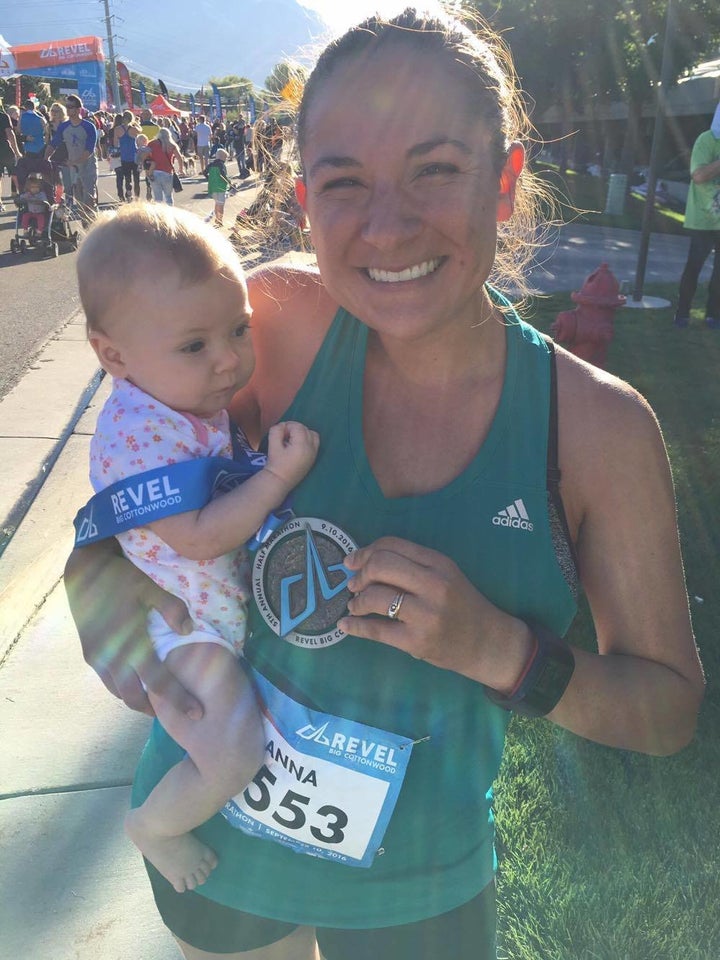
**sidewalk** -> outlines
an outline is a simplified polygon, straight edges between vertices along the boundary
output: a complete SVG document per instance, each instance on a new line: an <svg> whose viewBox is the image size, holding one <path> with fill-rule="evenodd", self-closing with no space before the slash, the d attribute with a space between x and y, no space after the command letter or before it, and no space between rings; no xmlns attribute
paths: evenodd
<svg viewBox="0 0 720 960"><path fill-rule="evenodd" d="M94 355L85 342L83 317L78 313L48 344L30 371L0 404L0 515L11 539L0 559L0 824L4 865L0 905L0 955L28 960L177 960L177 949L157 917L139 856L123 834L122 823L135 762L147 732L149 719L132 713L111 697L83 661L61 583L62 570L72 544L72 518L90 494L87 472L88 449L96 415L110 388L99 375ZM636 266L638 234L572 227L562 230L548 259L530 274L534 288L543 292L578 289L587 275L605 260L620 279L632 281ZM654 236L648 261L647 281L679 277L685 259L686 239ZM21 507L31 506L20 520Z"/></svg>

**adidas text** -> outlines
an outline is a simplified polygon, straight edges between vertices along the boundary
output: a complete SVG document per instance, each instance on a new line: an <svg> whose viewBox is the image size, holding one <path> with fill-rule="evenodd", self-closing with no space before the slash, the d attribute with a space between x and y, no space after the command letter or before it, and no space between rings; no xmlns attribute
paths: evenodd
<svg viewBox="0 0 720 960"><path fill-rule="evenodd" d="M512 518L508 516L498 516L493 517L492 523L495 525L520 529L530 531L534 530L532 522L518 518Z"/></svg>

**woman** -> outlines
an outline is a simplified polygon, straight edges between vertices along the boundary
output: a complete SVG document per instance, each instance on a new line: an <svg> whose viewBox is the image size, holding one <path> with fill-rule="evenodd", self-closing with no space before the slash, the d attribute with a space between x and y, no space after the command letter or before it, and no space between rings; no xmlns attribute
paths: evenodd
<svg viewBox="0 0 720 960"><path fill-rule="evenodd" d="M140 195L140 178L138 166L136 159L137 150L135 140L141 129L130 110L126 110L120 117L120 122L115 124L113 131L113 147L120 161L120 165L116 170L116 184L118 196L120 201L130 202L134 196L137 200Z"/></svg>
<svg viewBox="0 0 720 960"><path fill-rule="evenodd" d="M70 196L70 171L67 165L67 147L62 143L54 151L50 160L54 175L54 181L56 190L55 201L59 202L64 194ZM64 104L54 101L49 108L49 119L48 142L50 142L61 123L69 119Z"/></svg>
<svg viewBox="0 0 720 960"><path fill-rule="evenodd" d="M627 385L559 350L554 367L548 345L487 283L515 282L522 276L524 245L536 236L530 214L534 184L519 139L527 131L512 71L496 36L417 18L411 9L389 24L368 21L328 47L306 84L297 125L304 177L297 193L311 224L320 274L277 267L250 280L257 373L233 403L233 415L259 440L279 418L292 416L320 432L317 464L295 492L292 519L258 553L254 566L255 619L246 654L271 721L265 763L228 816L264 839L233 829L219 816L197 831L221 861L199 893L176 894L151 875L159 910L189 960L220 957L270 960L323 957L328 960L495 957L492 826L486 794L499 767L509 707L605 744L659 755L677 751L692 737L704 685L689 620L667 458L656 421L646 403ZM148 652L139 608L157 607L180 629L185 612L107 552L71 562L68 581L87 656L112 692L147 710L138 676L191 716L200 709ZM139 804L179 751L156 724L138 771L133 802ZM598 652L574 649L561 639L575 614L578 570L595 620ZM83 606L91 584L102 597L103 623ZM104 577L120 599L107 611Z"/></svg>
<svg viewBox="0 0 720 960"><path fill-rule="evenodd" d="M182 173L184 169L182 157L174 141L168 128L163 127L159 131L156 139L150 141L149 145L151 152L151 162L148 173L148 179L152 182L153 198L154 202L165 202L170 205L174 205L173 186L173 174L177 162L177 172Z"/></svg>

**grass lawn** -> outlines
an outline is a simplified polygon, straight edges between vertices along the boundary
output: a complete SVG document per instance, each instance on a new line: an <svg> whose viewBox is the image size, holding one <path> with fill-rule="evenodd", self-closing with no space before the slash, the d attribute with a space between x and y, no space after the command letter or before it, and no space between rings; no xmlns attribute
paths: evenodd
<svg viewBox="0 0 720 960"><path fill-rule="evenodd" d="M608 369L632 383L652 404L661 423L673 465L686 573L695 629L708 680L708 690L695 743L673 758L653 758L598 746L542 721L513 720L496 794L499 862L500 956L514 960L718 960L720 956L720 787L720 690L718 686L720 607L720 377L720 331L708 331L702 323L704 291L700 288L690 329L674 330L670 310L621 310L616 314L615 337L609 349ZM567 293L535 300L531 322L546 331L559 310L574 306ZM593 631L585 609L572 627L571 641L594 648ZM675 285L647 287L645 294L671 298L677 290ZM630 496L643 497L642 483Z"/></svg>
<svg viewBox="0 0 720 960"><path fill-rule="evenodd" d="M560 175L556 167L538 162L533 169L550 185L558 201L560 218L567 223L571 221L583 224L641 230L645 202L640 196L630 195L627 199L624 213L620 215L604 215L608 190L607 178L600 178L568 171ZM683 234L684 213L659 205L655 205L651 228L654 233Z"/></svg>

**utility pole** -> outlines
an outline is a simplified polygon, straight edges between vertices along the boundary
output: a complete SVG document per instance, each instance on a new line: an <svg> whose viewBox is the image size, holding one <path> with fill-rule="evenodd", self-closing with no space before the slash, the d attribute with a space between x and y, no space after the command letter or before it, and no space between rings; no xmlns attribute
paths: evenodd
<svg viewBox="0 0 720 960"><path fill-rule="evenodd" d="M639 252L632 300L636 303L642 302L644 281L647 262L657 180L657 161L659 149L663 138L667 106L667 96L673 72L673 46L675 30L675 22L673 0L668 0L660 82L658 88L657 109L650 154L646 188L645 207L643 213Z"/></svg>
<svg viewBox="0 0 720 960"><path fill-rule="evenodd" d="M105 12L105 21L109 56L111 88L114 100L115 111L117 112L120 107L120 97L115 55L112 28L112 20L109 0L103 0Z"/></svg>

